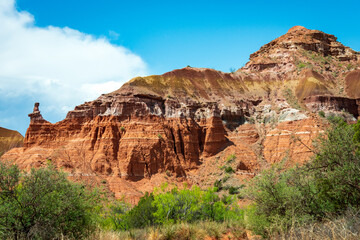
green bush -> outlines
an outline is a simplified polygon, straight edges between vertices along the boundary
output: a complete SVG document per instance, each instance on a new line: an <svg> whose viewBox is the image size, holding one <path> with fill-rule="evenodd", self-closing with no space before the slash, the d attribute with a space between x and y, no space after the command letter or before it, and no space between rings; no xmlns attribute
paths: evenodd
<svg viewBox="0 0 360 240"><path fill-rule="evenodd" d="M313 162L309 167L314 173L314 178L320 201L326 204L326 210L334 213L343 211L350 206L360 208L360 147L359 149L360 140L358 136L360 135L360 120L357 124L353 125L346 124L341 118L333 118L329 120L332 122L332 130L327 132L327 137L322 139L318 143L319 149Z"/></svg>
<svg viewBox="0 0 360 240"><path fill-rule="evenodd" d="M104 206L98 220L102 228L108 230L116 230L125 229L127 228L126 221L125 222L122 216L126 213L131 210L131 206L123 201L117 200L112 201L114 202L110 202Z"/></svg>
<svg viewBox="0 0 360 240"><path fill-rule="evenodd" d="M248 217L249 225L252 229L265 236L270 233L276 231L280 232L285 231L296 222L300 224L323 219L327 216L340 214L350 207L356 209L360 209L360 138L360 122L354 125L350 125L346 123L340 118L330 118L331 128L327 131L325 135L315 142L313 150L315 154L311 162L301 167L295 167L286 171L280 166L274 166L257 177L253 181L245 192L248 197L254 201L254 207Z"/></svg>
<svg viewBox="0 0 360 240"><path fill-rule="evenodd" d="M83 185L71 182L67 179L65 174L57 170L51 166L39 169L33 169L28 173L22 173L16 165L11 165L0 162L0 239L55 239L63 236L77 239L85 236L95 229L95 216L97 208L96 203L100 201L99 194L95 191L90 191Z"/></svg>
<svg viewBox="0 0 360 240"><path fill-rule="evenodd" d="M325 115L324 111L319 111L318 114L320 117L325 118Z"/></svg>
<svg viewBox="0 0 360 240"><path fill-rule="evenodd" d="M229 166L225 168L225 172L228 173L235 173L235 172L231 166Z"/></svg>
<svg viewBox="0 0 360 240"><path fill-rule="evenodd" d="M299 64L298 62L297 68L300 69L305 68L307 65L305 63L301 62Z"/></svg>
<svg viewBox="0 0 360 240"><path fill-rule="evenodd" d="M222 190L223 188L223 184L221 178L220 180L216 180L214 183L215 190L217 191L217 192Z"/></svg>
<svg viewBox="0 0 360 240"><path fill-rule="evenodd" d="M226 175L222 178L221 182L224 183L225 183L231 178L230 175Z"/></svg>
<svg viewBox="0 0 360 240"><path fill-rule="evenodd" d="M350 70L355 67L350 63L347 65L347 70Z"/></svg>
<svg viewBox="0 0 360 240"><path fill-rule="evenodd" d="M238 188L239 190L239 187L235 187L231 186L228 190L230 195L238 194L239 193Z"/></svg>
<svg viewBox="0 0 360 240"><path fill-rule="evenodd" d="M135 207L130 210L125 209L122 207L116 213L108 212L103 220L103 225L112 226L114 230L127 230L146 227L179 223L186 222L190 223L200 221L213 221L222 222L227 219L236 219L238 220L242 218L242 213L237 207L235 203L235 197L227 196L225 200L220 198L215 192L216 188L211 189L204 191L197 187L179 190L175 188L167 192L164 191L158 194L146 194ZM108 208L108 210L116 211L116 208L112 209Z"/></svg>
<svg viewBox="0 0 360 240"><path fill-rule="evenodd" d="M104 208L99 220L101 227L105 229L118 230L128 230L136 228L143 228L155 225L155 219L153 215L157 209L157 208L152 205L154 200L153 194L146 193L140 200L137 205L131 208L131 206L123 201L116 200Z"/></svg>
<svg viewBox="0 0 360 240"><path fill-rule="evenodd" d="M244 194L255 202L254 207L249 217L249 228L253 230L258 234L265 236L270 232L285 230L295 221L300 222L304 222L311 218L312 205L306 205L312 200L313 188L311 181L303 176L301 171L297 168L292 169L285 171L279 166L275 165L270 169L263 172L260 176L255 178ZM271 226L272 230L268 231Z"/></svg>
<svg viewBox="0 0 360 240"><path fill-rule="evenodd" d="M154 214L156 221L160 224L165 224L179 222L193 222L203 220L223 221L226 217L228 211L233 201L229 201L227 204L223 203L215 193L215 189L211 189L204 191L197 187L193 187L192 189L185 189L179 190L175 187L172 191L160 194L154 196L154 204L157 208L157 210Z"/></svg>
<svg viewBox="0 0 360 240"><path fill-rule="evenodd" d="M122 219L124 223L121 228L121 229L125 230L133 228L142 228L147 226L151 226L155 225L156 221L154 214L157 210L157 208L154 204L154 196L155 195L146 193L140 200L136 206L134 207L124 215Z"/></svg>

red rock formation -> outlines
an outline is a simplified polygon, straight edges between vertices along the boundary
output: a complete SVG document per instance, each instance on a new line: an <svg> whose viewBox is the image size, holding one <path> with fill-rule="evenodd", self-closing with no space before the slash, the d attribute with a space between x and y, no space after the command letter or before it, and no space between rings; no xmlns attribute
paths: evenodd
<svg viewBox="0 0 360 240"><path fill-rule="evenodd" d="M266 139L264 143L264 152L263 150L264 157L268 163L272 164L281 161L285 161L285 164L303 163L309 160L309 158L312 154L312 141L318 136L319 132L323 131L320 127L321 123L313 119L308 119L308 120L284 122L267 132Z"/></svg>
<svg viewBox="0 0 360 240"><path fill-rule="evenodd" d="M346 83L345 89L348 96L352 98L360 98L360 70L355 70L348 73L345 79L345 85Z"/></svg>
<svg viewBox="0 0 360 240"><path fill-rule="evenodd" d="M188 67L172 71L158 76L138 77L133 79L114 92L102 95L96 100L79 105L69 112L64 120L54 124L50 123L43 119L36 103L33 113L29 114L31 121L24 140L24 148L13 150L4 155L2 159L14 160L23 168L38 167L50 161L69 172L72 178L93 180L99 182L105 181L110 190L118 197L124 194L131 199L135 199L164 181L180 182L184 181L202 185L210 177L210 173L218 171L218 161L234 153L237 157L236 167L238 174L255 174L272 164L288 157L288 164L301 163L309 159L311 142L322 130L321 123L312 112L341 113L345 110L355 117L359 117L359 101L355 91L351 91L358 83L358 73L352 69L359 67L359 54L338 42L335 36L298 26L291 29L284 35L265 45L258 51L250 56L250 61L235 73L224 73L210 69L201 69Z"/></svg>
<svg viewBox="0 0 360 240"><path fill-rule="evenodd" d="M23 137L19 132L15 131L0 127L0 156L11 149L14 148L23 146Z"/></svg>

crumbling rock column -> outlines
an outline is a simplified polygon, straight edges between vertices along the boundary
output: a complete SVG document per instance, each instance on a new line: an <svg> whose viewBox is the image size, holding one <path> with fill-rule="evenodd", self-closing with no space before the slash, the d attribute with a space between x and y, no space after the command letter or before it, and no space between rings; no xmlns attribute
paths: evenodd
<svg viewBox="0 0 360 240"><path fill-rule="evenodd" d="M37 101L34 105L34 108L32 113L28 114L28 115L30 118L30 123L33 123L37 121L44 121L44 120L40 112L39 108L39 104Z"/></svg>

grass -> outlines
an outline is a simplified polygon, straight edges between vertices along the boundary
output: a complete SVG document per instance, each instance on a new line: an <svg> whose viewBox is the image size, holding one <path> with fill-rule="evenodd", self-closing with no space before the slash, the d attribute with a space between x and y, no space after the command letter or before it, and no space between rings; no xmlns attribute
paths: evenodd
<svg viewBox="0 0 360 240"><path fill-rule="evenodd" d="M292 226L290 230L286 233L279 234L271 236L271 239L290 239L299 240L306 239L319 240L323 240L342 239L351 240L360 239L360 216L359 212L348 210L340 217L329 216L328 219L322 222L315 222L311 224L304 226Z"/></svg>
<svg viewBox="0 0 360 240"><path fill-rule="evenodd" d="M239 239L245 236L244 224L240 222L229 221L221 223L216 222L204 221L206 222L170 224L159 227L152 227L141 229L137 229L129 231L118 231L120 232L99 229L91 236L86 240L116 240L120 239L129 240L177 240L200 239L198 240L207 239L221 239L225 235L233 236L228 239Z"/></svg>
<svg viewBox="0 0 360 240"><path fill-rule="evenodd" d="M234 154L229 155L226 159L227 164L228 163L232 163L236 158L236 155Z"/></svg>
<svg viewBox="0 0 360 240"><path fill-rule="evenodd" d="M229 174L234 173L235 173L235 170L230 166L229 166L225 168L225 172L227 173L231 173Z"/></svg>

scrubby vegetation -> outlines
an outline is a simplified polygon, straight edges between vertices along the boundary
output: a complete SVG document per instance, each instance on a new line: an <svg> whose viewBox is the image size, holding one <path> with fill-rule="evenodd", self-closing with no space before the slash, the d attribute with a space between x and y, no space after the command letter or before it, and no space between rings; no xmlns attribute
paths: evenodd
<svg viewBox="0 0 360 240"><path fill-rule="evenodd" d="M63 237L72 238L76 239L86 237L94 231L96 226L96 213L99 206L96 205L100 198L96 190L90 191L83 185L71 182L66 178L65 174L56 170L51 166L37 170L32 169L30 173L25 174L15 165L11 165L0 162L0 239L57 239Z"/></svg>
<svg viewBox="0 0 360 240"><path fill-rule="evenodd" d="M353 125L346 124L341 118L332 118L330 121L332 125L325 136L321 138L315 143L314 148L315 155L309 163L303 166L286 170L282 169L281 165L275 166L263 173L252 182L245 194L254 201L254 205L247 211L248 227L258 234L265 236L270 236L277 232L279 234L288 232L294 225L301 226L315 222L321 222L330 217L334 218L340 216L349 209L356 211L360 208L360 144L360 123Z"/></svg>
<svg viewBox="0 0 360 240"><path fill-rule="evenodd" d="M323 111L319 111L318 114L320 117L325 118L325 112Z"/></svg>
<svg viewBox="0 0 360 240"><path fill-rule="evenodd" d="M102 197L104 193L98 189L92 190L82 184L71 182L66 178L66 174L51 165L38 169L33 169L28 173L23 172L15 165L0 163L0 239L104 239L113 238L122 239L126 236L137 239L156 235L156 239L187 239L191 238L202 239L206 236L213 236L218 237L230 230L239 234L243 234L242 221L244 212L238 208L236 202L236 197L230 196L221 197L216 194L217 188L202 190L197 187L179 189L175 187L168 191L167 183L160 189L141 198L137 205L132 206L121 200L114 200L110 201Z"/></svg>
<svg viewBox="0 0 360 240"><path fill-rule="evenodd" d="M236 160L236 155L230 155L226 160L226 165L222 168L226 174L224 178L215 182L214 187L204 190L194 186L190 188L186 186L181 189L164 185L150 194L145 194L136 205L132 206L121 200L109 200L101 198L101 193L97 190L91 191L83 185L68 181L65 174L51 166L37 170L33 169L26 174L13 165L0 163L0 239L204 239L208 237L219 239L225 234L235 239L245 237L245 228L265 238L284 239L302 239L306 237L312 239L358 239L360 234L360 122L351 125L338 118L329 118L331 126L314 144L312 148L314 155L310 162L302 166L297 166L286 170L281 163L261 173L245 186L238 187L224 184L233 172L228 166ZM242 209L238 207L237 201L242 198L248 198L253 202Z"/></svg>
<svg viewBox="0 0 360 240"><path fill-rule="evenodd" d="M235 203L235 198L231 197L227 197L222 199L216 194L217 189L215 188L204 191L197 187L193 187L190 189L186 188L182 189L174 188L170 191L163 190L159 193L157 193L158 190L151 194L145 194L136 206L131 209L125 204L118 204L110 206L107 211L108 211L103 217L102 223L103 227L114 230L127 230L154 226L158 226L179 223L192 223L202 221L207 221L222 222L230 219L237 220L242 218L242 212Z"/></svg>

